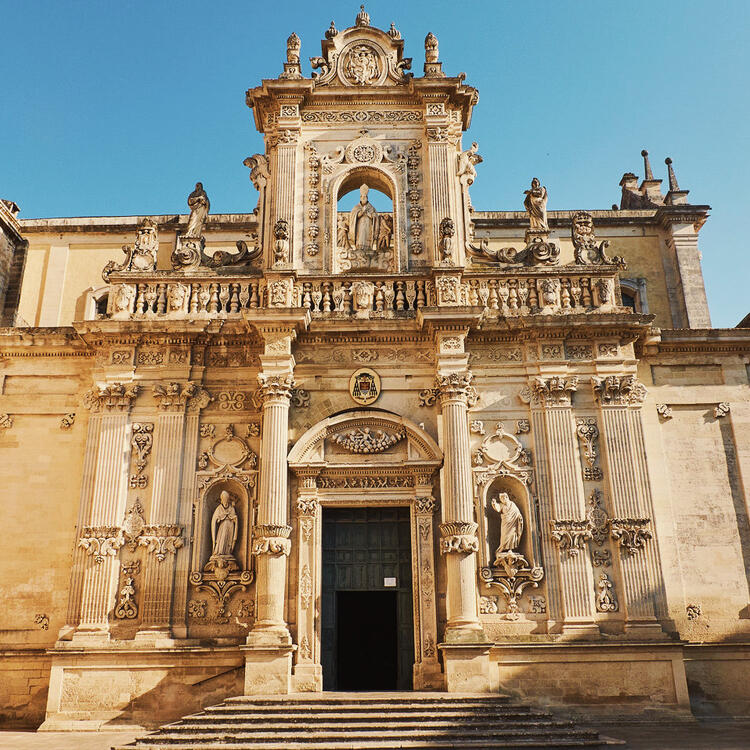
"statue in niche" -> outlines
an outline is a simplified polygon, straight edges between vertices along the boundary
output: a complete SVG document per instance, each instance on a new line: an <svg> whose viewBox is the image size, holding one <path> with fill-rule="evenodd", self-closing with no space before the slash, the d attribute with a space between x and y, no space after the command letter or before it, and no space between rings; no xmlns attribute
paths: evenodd
<svg viewBox="0 0 750 750"><path fill-rule="evenodd" d="M238 498L224 489L220 494L218 504L212 516L211 521L212 554L204 569L214 571L221 569L227 571L240 569L234 557L233 552L238 537L238 517L235 507Z"/></svg>
<svg viewBox="0 0 750 750"><path fill-rule="evenodd" d="M378 236L377 243L377 248L379 253L386 253L391 249L391 245L393 232L393 219L392 215L386 214L382 214L379 218Z"/></svg>
<svg viewBox="0 0 750 750"><path fill-rule="evenodd" d="M478 147L477 142L473 142L469 149L458 154L458 162L457 175L461 183L468 186L472 185L475 180L477 175L476 166L483 161L482 157L477 153Z"/></svg>
<svg viewBox="0 0 750 750"><path fill-rule="evenodd" d="M533 178L531 184L531 188L525 191L524 206L529 215L530 221L530 231L535 232L548 232L549 230L547 215L547 203L548 195L546 187L542 186L538 178Z"/></svg>
<svg viewBox="0 0 750 750"><path fill-rule="evenodd" d="M201 182L197 182L194 190L188 197L188 205L191 211L188 222L187 228L181 237L193 239L197 239L202 237L210 207L209 199L203 187Z"/></svg>
<svg viewBox="0 0 750 750"><path fill-rule="evenodd" d="M519 508L506 492L501 492L491 502L492 507L500 516L500 542L495 554L494 566L504 566L509 558L521 557L520 553L516 552L520 544L524 524L523 517Z"/></svg>
<svg viewBox="0 0 750 750"><path fill-rule="evenodd" d="M377 256L378 212L368 200L369 187L364 183L360 188L360 201L351 211L349 215L349 243L356 256L363 259L364 265L371 266Z"/></svg>

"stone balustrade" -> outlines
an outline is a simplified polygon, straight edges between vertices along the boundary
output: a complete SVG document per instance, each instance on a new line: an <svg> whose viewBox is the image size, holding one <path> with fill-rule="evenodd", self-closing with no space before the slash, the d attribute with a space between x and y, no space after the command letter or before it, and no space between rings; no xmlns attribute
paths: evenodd
<svg viewBox="0 0 750 750"><path fill-rule="evenodd" d="M423 275L348 274L337 276L298 275L288 272L269 272L268 278L260 275L221 274L204 270L181 274L172 272L126 273L112 274L108 315L114 319L241 318L244 312L259 308L302 307L309 309L314 318L390 318L413 317L421 307L469 306L482 308L489 314L509 316L623 311L616 268L609 266L570 266L555 268L529 268L463 273L457 268L441 267Z"/></svg>

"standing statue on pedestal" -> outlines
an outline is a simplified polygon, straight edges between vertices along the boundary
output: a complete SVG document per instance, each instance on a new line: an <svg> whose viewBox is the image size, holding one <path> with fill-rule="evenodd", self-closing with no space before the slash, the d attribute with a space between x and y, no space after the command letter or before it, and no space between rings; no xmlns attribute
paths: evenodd
<svg viewBox="0 0 750 750"><path fill-rule="evenodd" d="M500 542L495 554L494 566L502 565L510 557L521 556L516 551L520 544L524 523L522 514L517 505L512 501L507 493L501 492L491 502L493 509L500 514Z"/></svg>
<svg viewBox="0 0 750 750"><path fill-rule="evenodd" d="M529 215L530 221L530 231L536 233L549 232L547 213L547 203L548 195L546 187L542 186L538 178L533 178L530 189L525 191L524 206Z"/></svg>
<svg viewBox="0 0 750 750"><path fill-rule="evenodd" d="M351 211L349 217L349 241L356 255L364 260L365 265L370 266L377 254L377 244L378 212L368 200L369 187L364 183L360 188L360 201Z"/></svg>
<svg viewBox="0 0 750 750"><path fill-rule="evenodd" d="M202 237L210 207L210 202L201 182L197 182L194 190L188 197L188 205L191 211L188 222L187 228L182 236L186 238L195 239Z"/></svg>
<svg viewBox="0 0 750 750"><path fill-rule="evenodd" d="M212 553L205 570L223 569L227 571L238 570L239 568L233 554L238 534L238 516L234 506L238 499L225 490L220 493L219 502L212 516L211 522Z"/></svg>

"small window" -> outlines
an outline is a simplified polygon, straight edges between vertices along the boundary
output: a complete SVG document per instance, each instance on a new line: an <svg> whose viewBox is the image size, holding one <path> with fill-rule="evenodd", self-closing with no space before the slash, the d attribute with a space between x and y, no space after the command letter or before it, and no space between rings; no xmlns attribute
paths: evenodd
<svg viewBox="0 0 750 750"><path fill-rule="evenodd" d="M622 300L623 306L627 307L631 309L635 312L637 311L636 306L636 299L634 295L622 289Z"/></svg>
<svg viewBox="0 0 750 750"><path fill-rule="evenodd" d="M96 314L96 319L105 318L107 315L108 301L108 294L104 294L96 300L95 306Z"/></svg>

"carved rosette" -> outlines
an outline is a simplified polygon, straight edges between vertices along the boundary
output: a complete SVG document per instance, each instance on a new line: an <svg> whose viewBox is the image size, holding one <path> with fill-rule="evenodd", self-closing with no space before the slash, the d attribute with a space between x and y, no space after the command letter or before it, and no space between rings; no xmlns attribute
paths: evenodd
<svg viewBox="0 0 750 750"><path fill-rule="evenodd" d="M644 549L646 542L652 538L652 532L647 528L650 523L650 519L645 518L639 519L626 518L622 519L610 519L610 533L613 540L617 541L622 549L632 556Z"/></svg>
<svg viewBox="0 0 750 750"><path fill-rule="evenodd" d="M454 553L465 554L475 553L479 551L479 544L476 532L478 527L476 523L472 522L448 522L439 525L441 533L440 548L442 554Z"/></svg>
<svg viewBox="0 0 750 750"><path fill-rule="evenodd" d="M646 388L637 379L634 375L627 375L621 376L611 375L602 378L598 377L592 377L592 385L595 399L603 406L616 406L639 405L643 402L647 393Z"/></svg>
<svg viewBox="0 0 750 750"><path fill-rule="evenodd" d="M140 389L139 385L135 383L125 383L116 382L105 386L94 386L84 394L83 399L84 406L92 412L109 411L126 411L131 408Z"/></svg>
<svg viewBox="0 0 750 750"><path fill-rule="evenodd" d="M586 542L592 539L592 535L591 524L589 520L551 520L551 537L556 542L560 549L561 553L566 553L570 557L578 555L580 551L584 549Z"/></svg>
<svg viewBox="0 0 750 750"><path fill-rule="evenodd" d="M548 378L536 377L532 380L527 391L522 392L521 398L527 402L532 400L536 404L540 404L546 407L557 406L570 406L572 401L572 395L578 388L578 376L568 377L554 376Z"/></svg>
<svg viewBox="0 0 750 750"><path fill-rule="evenodd" d="M470 408L477 404L478 399L478 395L476 390L472 384L473 374L467 370L465 371L446 374L447 375L437 374L435 382L435 389L443 404L450 401L459 400L467 404Z"/></svg>
<svg viewBox="0 0 750 750"><path fill-rule="evenodd" d="M291 549L290 535L292 530L290 526L282 525L256 525L253 530L254 542L253 540L252 555L289 556Z"/></svg>
<svg viewBox="0 0 750 750"><path fill-rule="evenodd" d="M259 404L264 404L269 401L275 401L282 400L288 404L292 397L295 386L295 382L292 374L280 375L272 375L261 373L258 376L259 388L255 391L254 398L255 402Z"/></svg>

